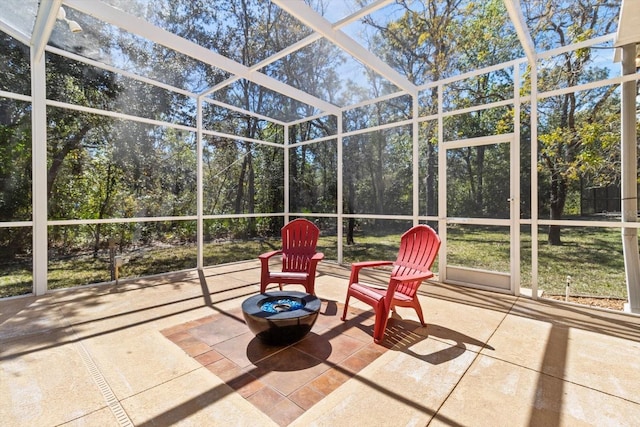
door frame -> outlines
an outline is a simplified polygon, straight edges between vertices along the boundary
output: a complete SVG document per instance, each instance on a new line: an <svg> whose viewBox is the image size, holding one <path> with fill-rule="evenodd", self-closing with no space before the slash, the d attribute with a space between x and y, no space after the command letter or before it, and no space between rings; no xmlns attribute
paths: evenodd
<svg viewBox="0 0 640 427"><path fill-rule="evenodd" d="M519 140L514 133L496 135L443 142L439 151L439 231L442 241L441 251L439 259L439 277L442 282L457 285L483 289L516 295L520 295L520 280L521 276L520 249L521 242L520 231L520 169ZM505 219L448 217L447 212L447 150L486 145L502 144L509 144L510 169L509 174L510 178L509 191L510 196L507 201L510 205L509 218ZM459 266L449 266L447 262L447 227L451 224L480 225L493 225L509 227L510 260L508 272L493 271Z"/></svg>

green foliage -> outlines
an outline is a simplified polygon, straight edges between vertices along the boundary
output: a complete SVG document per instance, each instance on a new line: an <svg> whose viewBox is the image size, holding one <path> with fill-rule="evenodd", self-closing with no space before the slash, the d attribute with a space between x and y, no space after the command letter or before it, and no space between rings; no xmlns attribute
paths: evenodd
<svg viewBox="0 0 640 427"><path fill-rule="evenodd" d="M572 277L572 290L573 294L627 298L619 232L606 229L584 229L571 227L565 230L565 243L562 247L546 245L544 241L540 242L539 288L548 294L564 294L567 274ZM498 271L508 271L508 259L509 255L508 234L498 228L484 227L454 227L448 229L449 244L447 256L449 264ZM131 278L195 268L196 247L194 243L174 243L163 246L157 244L121 253L128 261L121 270L120 278ZM61 257L51 261L49 267L49 283L52 288L68 287L111 280L110 275L107 250L103 249L97 259L81 251L69 257ZM356 232L356 244L344 246L345 263L375 259L395 259L402 230L392 231L393 224L372 223L360 225ZM207 242L204 247L205 266L255 259L260 253L280 247L279 237L273 237L262 239L222 239ZM30 265L26 264L1 265L0 297L30 292L31 287ZM531 238L525 231L522 244L522 287L530 287ZM324 252L327 260L335 260L337 255L335 235L323 231L317 249ZM398 223L397 228L401 229L407 224ZM590 269L583 268L588 264Z"/></svg>

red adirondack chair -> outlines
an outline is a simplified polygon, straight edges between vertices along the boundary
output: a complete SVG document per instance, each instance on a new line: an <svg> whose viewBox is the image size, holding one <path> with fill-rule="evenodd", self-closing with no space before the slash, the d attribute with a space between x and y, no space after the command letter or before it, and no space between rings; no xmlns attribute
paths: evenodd
<svg viewBox="0 0 640 427"><path fill-rule="evenodd" d="M283 284L302 284L308 294L315 294L315 276L318 262L324 258L324 254L316 251L316 247L319 235L319 228L310 221L305 219L297 219L288 223L281 229L282 243L282 249L269 252L260 255L261 267L260 293L264 293L268 284L277 282L281 291ZM282 271L273 273L269 268L269 261L271 257L282 254Z"/></svg>
<svg viewBox="0 0 640 427"><path fill-rule="evenodd" d="M373 307L375 314L375 323L373 336L375 343L382 343L390 311L398 307L409 307L414 308L422 325L425 326L422 310L416 292L423 281L435 275L430 269L434 262L441 243L439 236L432 228L426 225L418 225L405 232L402 236L398 256L395 262L389 261L373 261L357 262L352 264L349 283L342 320L344 321L347 313L349 300L352 296ZM359 273L362 268L369 267L383 266L386 265L393 265L387 289L359 282Z"/></svg>

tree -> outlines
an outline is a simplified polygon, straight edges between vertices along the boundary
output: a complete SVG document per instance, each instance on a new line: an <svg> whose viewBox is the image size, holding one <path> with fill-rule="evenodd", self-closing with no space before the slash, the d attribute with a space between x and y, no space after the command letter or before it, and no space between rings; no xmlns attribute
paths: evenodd
<svg viewBox="0 0 640 427"><path fill-rule="evenodd" d="M11 221L30 220L31 216L31 111L29 103L0 97L0 220ZM7 35L0 32L0 90L24 94L30 94L29 63L29 48ZM26 226L17 228L0 228L0 255L2 259L12 260L16 255L25 253L31 246L31 232Z"/></svg>
<svg viewBox="0 0 640 427"><path fill-rule="evenodd" d="M437 81L452 74L458 51L456 34L461 17L459 8L465 3L461 0L429 1L418 11L413 10L409 2L402 0L398 4L405 10L402 16L397 20L386 25L380 25L369 17L365 18L365 22L380 31L380 38L376 39L377 45L371 46L372 50L380 55L385 61L408 77L415 84L421 84L431 81ZM425 178L428 215L435 215L437 206L436 200L437 154L436 145L426 142L421 160L426 169ZM437 88L430 89L428 106L432 108L436 106L438 97ZM432 110L422 113L427 114L436 112Z"/></svg>
<svg viewBox="0 0 640 427"><path fill-rule="evenodd" d="M593 125L594 121L601 120L601 109L612 101L615 88L604 88L581 94L571 92L551 98L541 104L541 119L539 135L540 172L549 179L548 196L549 219L554 220L562 219L568 195L585 170L580 164L589 158L585 153L593 150L593 145L586 142L597 140L596 135L588 136L589 132L603 128ZM575 2L564 2L548 1L527 5L525 15L532 24L534 41L542 48L564 46L609 33L613 30L619 13L619 5L602 0L583 0ZM606 77L609 71L591 66L594 59L591 49L578 49L561 54L543 68L539 74L539 90L574 86L589 80L597 74L599 78ZM561 227L556 225L550 225L547 242L552 245L561 245Z"/></svg>

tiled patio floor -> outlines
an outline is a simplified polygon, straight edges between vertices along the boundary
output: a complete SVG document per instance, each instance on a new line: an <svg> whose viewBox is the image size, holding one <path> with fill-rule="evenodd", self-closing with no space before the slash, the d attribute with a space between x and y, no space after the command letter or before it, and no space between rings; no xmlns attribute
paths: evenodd
<svg viewBox="0 0 640 427"><path fill-rule="evenodd" d="M401 309L390 327L383 347L372 344L371 327L373 320L367 306L354 304L347 323L339 320L349 269L324 261L315 288L323 303L319 320L305 340L285 348L262 346L245 327L240 311L241 301L258 292L259 263L252 261L161 277L67 290L46 295L0 301L0 426L157 426L180 425L211 426L547 426L638 426L640 411L640 317L430 282L422 286L420 297L428 327L420 327L412 309ZM379 273L371 272L368 277L374 281Z"/></svg>
<svg viewBox="0 0 640 427"><path fill-rule="evenodd" d="M213 315L166 329L162 333L242 396L280 425L287 425L375 360L386 351L387 347L374 344L371 338L373 321L372 312L351 309L346 323L340 320L344 304L323 300L317 321L309 334L299 342L285 346L272 346L264 344L249 331L243 319L241 309L226 313ZM394 341L392 336L387 345Z"/></svg>

